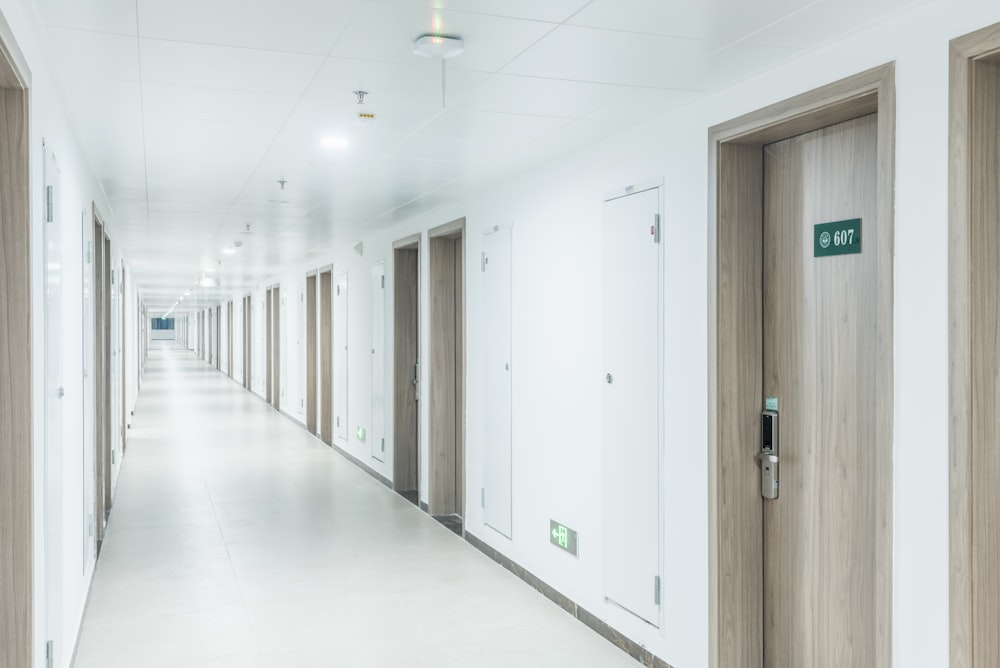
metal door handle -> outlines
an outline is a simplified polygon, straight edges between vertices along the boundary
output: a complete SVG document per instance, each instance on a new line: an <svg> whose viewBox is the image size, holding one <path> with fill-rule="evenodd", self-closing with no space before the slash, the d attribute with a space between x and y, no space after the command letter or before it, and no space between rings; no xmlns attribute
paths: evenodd
<svg viewBox="0 0 1000 668"><path fill-rule="evenodd" d="M757 454L756 458L760 465L761 471L761 494L763 498L770 499L777 499L779 482L778 474L779 468L779 456L764 452Z"/></svg>
<svg viewBox="0 0 1000 668"><path fill-rule="evenodd" d="M607 372L606 377L606 382L609 384L613 384L614 379L612 374Z"/></svg>

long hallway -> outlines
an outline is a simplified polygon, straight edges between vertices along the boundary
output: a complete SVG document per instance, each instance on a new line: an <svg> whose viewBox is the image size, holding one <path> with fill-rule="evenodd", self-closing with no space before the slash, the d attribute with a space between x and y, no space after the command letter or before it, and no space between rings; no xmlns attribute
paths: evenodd
<svg viewBox="0 0 1000 668"><path fill-rule="evenodd" d="M76 668L278 668L294 666L405 667L626 667L637 663L452 533L232 381L184 349L160 345L151 351L129 438L127 452L80 639Z"/></svg>

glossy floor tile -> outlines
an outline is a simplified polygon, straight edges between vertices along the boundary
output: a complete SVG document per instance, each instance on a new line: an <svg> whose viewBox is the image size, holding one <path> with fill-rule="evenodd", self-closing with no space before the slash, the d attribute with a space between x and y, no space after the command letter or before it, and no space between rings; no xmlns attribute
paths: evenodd
<svg viewBox="0 0 1000 668"><path fill-rule="evenodd" d="M401 497L373 479L239 385L187 352L162 344L151 351L75 662L75 668L286 668L291 666L453 668L518 667L635 668L633 660Z"/></svg>

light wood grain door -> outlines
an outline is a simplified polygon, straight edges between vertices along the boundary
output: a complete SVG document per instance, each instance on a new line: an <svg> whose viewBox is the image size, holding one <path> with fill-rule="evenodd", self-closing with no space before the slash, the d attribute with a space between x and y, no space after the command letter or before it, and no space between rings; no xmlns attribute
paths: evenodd
<svg viewBox="0 0 1000 668"><path fill-rule="evenodd" d="M276 410L281 410L281 318L282 312L280 287L275 286L272 291L271 335L272 379L272 404Z"/></svg>
<svg viewBox="0 0 1000 668"><path fill-rule="evenodd" d="M317 412L316 408L317 390L317 368L316 297L317 293L316 284L316 274L306 277L306 367L305 371L306 383L306 416L307 430L312 434L317 434Z"/></svg>
<svg viewBox="0 0 1000 668"><path fill-rule="evenodd" d="M419 246L411 248L399 248L394 251L394 410L393 431L394 487L398 492L410 493L409 498L418 499L419 479L419 385L420 381L419 360Z"/></svg>
<svg viewBox="0 0 1000 668"><path fill-rule="evenodd" d="M881 584L876 577L880 459L892 443L878 441L877 361L877 255L874 251L876 210L877 116L871 115L765 146L764 153L764 395L779 400L779 499L764 501L764 665L768 668L880 666L876 596ZM814 258L814 225L857 218L861 219L861 253Z"/></svg>
<svg viewBox="0 0 1000 668"><path fill-rule="evenodd" d="M465 330L464 253L463 227L430 239L430 272L429 409L429 513L438 516L450 515L465 516L464 484L465 346Z"/></svg>
<svg viewBox="0 0 1000 668"><path fill-rule="evenodd" d="M332 326L333 288L332 271L327 271L320 274L320 303L319 307L320 323L320 392L319 399L321 408L320 413L320 436L322 441L331 445L333 441L333 331Z"/></svg>

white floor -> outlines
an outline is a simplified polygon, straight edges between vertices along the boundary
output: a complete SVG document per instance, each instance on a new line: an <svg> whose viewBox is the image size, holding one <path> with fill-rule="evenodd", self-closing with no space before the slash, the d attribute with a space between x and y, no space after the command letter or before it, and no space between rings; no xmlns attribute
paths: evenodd
<svg viewBox="0 0 1000 668"><path fill-rule="evenodd" d="M152 351L129 437L127 451L79 645L75 668L290 668L294 666L472 668L634 667L640 665L436 522L235 383L187 352L161 346Z"/></svg>

